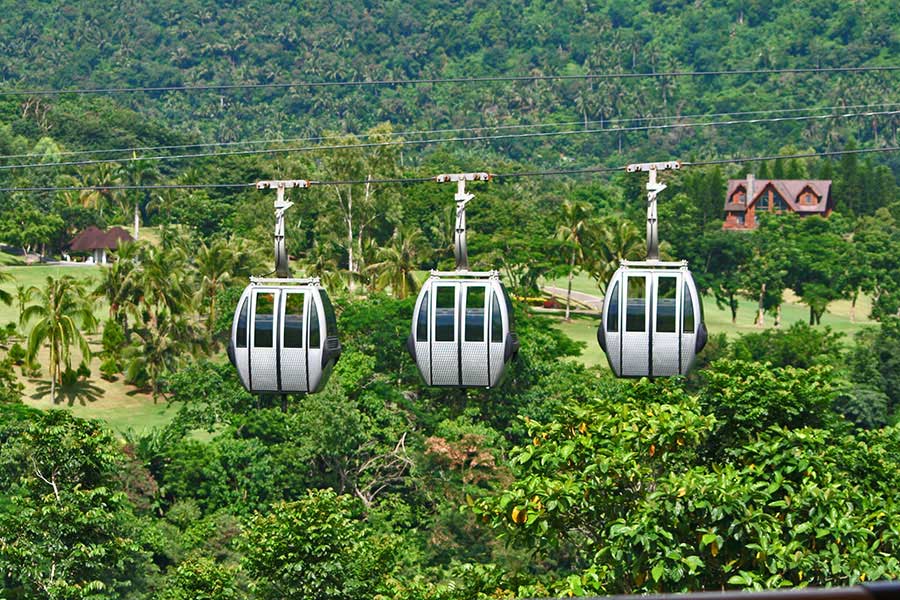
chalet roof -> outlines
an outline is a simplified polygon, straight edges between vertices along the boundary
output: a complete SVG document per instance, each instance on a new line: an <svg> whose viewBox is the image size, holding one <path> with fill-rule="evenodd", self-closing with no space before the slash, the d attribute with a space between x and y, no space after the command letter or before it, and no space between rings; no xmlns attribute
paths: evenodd
<svg viewBox="0 0 900 600"><path fill-rule="evenodd" d="M830 202L831 180L781 180L759 179L753 179L753 197L748 197L746 204L731 203L730 201L734 192L742 186L746 192L748 185L748 180L741 179L739 180L728 180L728 184L724 210L729 211L745 212L763 193L770 185L783 197L793 211L799 213L826 213ZM808 205L798 203L799 195L807 188L820 198L817 204Z"/></svg>
<svg viewBox="0 0 900 600"><path fill-rule="evenodd" d="M76 235L69 244L70 251L78 252L89 251L97 249L104 249L113 250L117 248L122 241L133 241L132 236L126 231L120 227L114 227L106 231L101 230L95 226L90 226Z"/></svg>

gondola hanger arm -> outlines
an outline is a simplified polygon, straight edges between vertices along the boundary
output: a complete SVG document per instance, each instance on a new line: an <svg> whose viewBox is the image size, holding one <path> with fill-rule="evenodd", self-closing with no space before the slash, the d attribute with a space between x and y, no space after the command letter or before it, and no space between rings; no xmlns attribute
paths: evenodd
<svg viewBox="0 0 900 600"><path fill-rule="evenodd" d="M466 181L489 181L493 178L489 172L472 172L470 173L444 174L438 175L433 179L439 183L450 182L457 182L457 191L454 198L457 204L455 229L454 234L454 251L456 262L457 271L468 271L468 261L466 235L466 220L465 209L468 202L475 196L466 191Z"/></svg>
<svg viewBox="0 0 900 600"><path fill-rule="evenodd" d="M294 180L265 180L256 182L257 190L275 189L277 194L274 204L275 218L274 238L275 254L275 271L278 277L283 279L290 278L289 260L285 244L285 232L284 217L286 210L293 206L292 202L285 199L285 190L295 188L309 188L312 182L304 179Z"/></svg>
<svg viewBox="0 0 900 600"><path fill-rule="evenodd" d="M647 260L659 260L658 222L657 205L656 201L657 195L668 186L657 181L657 172L663 170L676 170L681 168L681 161L666 161L662 162L634 163L626 166L626 172L649 172L649 179L646 185L647 193Z"/></svg>

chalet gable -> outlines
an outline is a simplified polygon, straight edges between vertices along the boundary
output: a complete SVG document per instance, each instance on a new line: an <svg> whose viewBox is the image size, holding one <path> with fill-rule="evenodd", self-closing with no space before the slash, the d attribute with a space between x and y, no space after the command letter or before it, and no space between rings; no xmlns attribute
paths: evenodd
<svg viewBox="0 0 900 600"><path fill-rule="evenodd" d="M724 205L726 220L723 227L727 229L751 229L756 227L756 212L794 212L802 215L813 214L828 216L833 209L830 180L757 180L751 174L745 179L729 180Z"/></svg>

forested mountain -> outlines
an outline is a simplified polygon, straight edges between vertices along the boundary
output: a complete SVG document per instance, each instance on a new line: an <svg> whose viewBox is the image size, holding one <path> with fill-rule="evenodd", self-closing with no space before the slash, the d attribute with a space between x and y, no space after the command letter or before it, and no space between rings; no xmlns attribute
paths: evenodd
<svg viewBox="0 0 900 600"><path fill-rule="evenodd" d="M111 11L106 3L4 2L0 38L0 77L3 89L105 88L525 75L658 72L886 65L900 57L900 16L890 1L851 3L823 0L809 2L683 1L441 2L223 2L125 2ZM304 87L177 93L110 94L109 102L134 110L160 130L164 124L193 140L220 141L317 134L327 130L359 132L388 120L395 130L498 126L553 122L594 129L641 124L631 119L788 108L832 107L893 102L900 73L868 73L751 75L315 88ZM562 138L499 140L488 144L497 154L530 163L549 165L609 161L614 154L667 156L715 156L777 149L783 146L835 148L852 136L862 143L876 142L897 116L875 118L644 132L576 135ZM21 109L22 96L4 97L7 117L16 112L34 117L15 128L33 138L43 130L73 147L92 148L112 143L111 136L86 135L62 124L66 115L95 114L105 103L81 97L34 97L31 105ZM141 143L164 142L168 134L143 130L125 136ZM457 153L476 144L452 144Z"/></svg>

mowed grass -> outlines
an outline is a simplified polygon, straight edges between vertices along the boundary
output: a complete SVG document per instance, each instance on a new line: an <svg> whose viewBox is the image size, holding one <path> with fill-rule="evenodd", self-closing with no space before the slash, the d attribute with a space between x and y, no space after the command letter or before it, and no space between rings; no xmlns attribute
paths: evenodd
<svg viewBox="0 0 900 600"><path fill-rule="evenodd" d="M38 354L36 360L41 369L41 374L37 377L24 376L19 368L15 369L24 388L24 401L29 405L43 409L63 409L70 410L79 417L101 419L107 422L111 428L119 432L133 431L144 432L168 422L174 417L175 411L162 399L156 404L149 394L124 383L121 378L115 381L107 381L101 378L99 369L100 331L88 336L94 355L89 365L92 373L88 380L68 388L61 389L56 403L51 402L48 365L48 351L44 347ZM25 266L2 267L3 271L11 274L16 280L0 285L0 287L14 295L16 285L43 287L47 276L58 277L68 275L83 281L88 292L92 291L99 277L101 266L69 266L35 265ZM12 306L0 304L0 325L18 322L18 307L14 301ZM97 320L101 324L108 316L108 306L103 300L91 300ZM71 362L74 369L81 361L80 352L73 347ZM0 251L0 263L12 257ZM15 339L24 345L24 338Z"/></svg>
<svg viewBox="0 0 900 600"><path fill-rule="evenodd" d="M756 304L750 300L740 299L736 323L732 323L730 310L726 307L719 309L713 297L707 295L703 300L705 321L710 334L725 333L729 338L761 330L754 323L756 312ZM844 334L845 344L852 344L855 333L864 327L877 324L868 318L871 308L871 300L867 297L859 297L855 309L855 319L851 320L851 301L842 300L831 303L822 318L821 327L828 326L834 331ZM582 314L574 315L571 322L566 322L559 312L555 326L574 340L587 342L588 346L578 359L587 366L599 365L607 369L605 358L596 341L596 332L599 322L599 314ZM809 322L809 309L788 289L782 308L782 329L796 322ZM603 295L596 281L582 272L573 279L573 290L597 296ZM544 283L565 289L567 282L565 277ZM773 327L774 315L766 313L764 327Z"/></svg>
<svg viewBox="0 0 900 600"><path fill-rule="evenodd" d="M58 387L56 402L51 401L48 364L49 352L45 347L38 354L37 361L41 368L40 377L20 376L20 381L24 387L23 398L26 404L43 410L61 409L68 410L82 418L104 420L113 430L123 433L130 430L136 433L147 433L151 428L165 425L174 417L176 410L161 399L156 404L149 395L123 382L121 377L115 381L108 381L100 377L98 354L100 350L99 340L97 335L89 337L91 349L94 354L90 363L91 375L88 379L71 386ZM71 360L74 369L82 360L80 352L73 347Z"/></svg>
<svg viewBox="0 0 900 600"><path fill-rule="evenodd" d="M58 278L67 275L84 282L87 293L92 292L100 276L100 266L71 264L66 266L48 265L16 266L4 266L1 271L11 275L14 280L0 284L0 288L10 293L15 298L16 285L35 286L40 289L44 287L48 276ZM15 301L10 305L0 304L0 325L18 321L19 310ZM101 300L90 300L94 306L95 316L99 319L105 319L108 310L106 302ZM0 257L5 255L1 252Z"/></svg>

